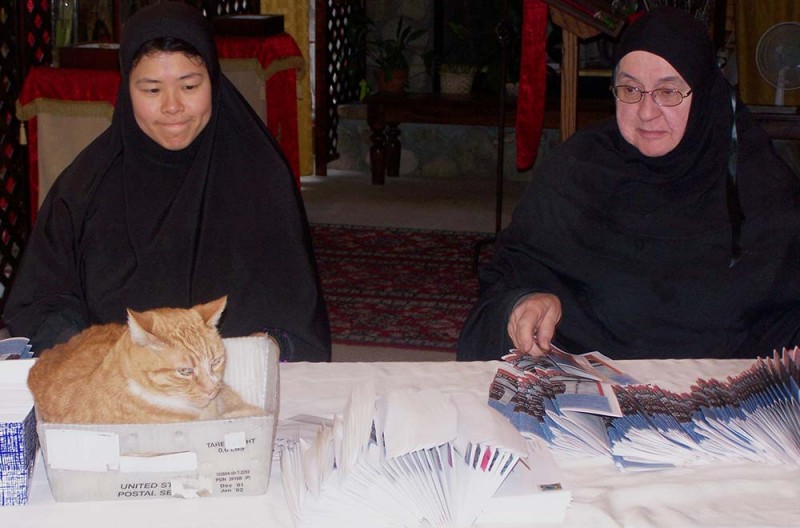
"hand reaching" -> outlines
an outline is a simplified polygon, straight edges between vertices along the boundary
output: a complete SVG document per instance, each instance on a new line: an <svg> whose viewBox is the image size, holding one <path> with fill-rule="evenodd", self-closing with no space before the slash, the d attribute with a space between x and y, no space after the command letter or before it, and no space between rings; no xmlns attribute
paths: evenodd
<svg viewBox="0 0 800 528"><path fill-rule="evenodd" d="M555 295L547 293L534 293L525 296L520 299L512 310L507 327L508 333L515 347L522 352L532 355L541 355L550 350L550 343L555 333L555 329L562 315L561 301Z"/></svg>

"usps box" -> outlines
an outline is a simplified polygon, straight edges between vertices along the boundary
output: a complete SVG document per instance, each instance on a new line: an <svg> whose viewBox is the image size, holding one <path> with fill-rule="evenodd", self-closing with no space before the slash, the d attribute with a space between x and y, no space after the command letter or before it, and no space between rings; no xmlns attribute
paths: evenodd
<svg viewBox="0 0 800 528"><path fill-rule="evenodd" d="M103 425L84 425L45 423L40 419L37 428L51 490L56 501L121 500L178 497L189 498L257 495L266 493L269 482L279 405L279 349L272 340L262 336L224 339L228 356L224 380L249 403L263 407L268 415L242 418L159 424Z"/></svg>
<svg viewBox="0 0 800 528"><path fill-rule="evenodd" d="M9 505L19 505L27 503L33 472L34 462L38 443L36 433L36 420L33 408L33 399L27 387L27 374L34 360L0 360L0 436L0 506Z"/></svg>

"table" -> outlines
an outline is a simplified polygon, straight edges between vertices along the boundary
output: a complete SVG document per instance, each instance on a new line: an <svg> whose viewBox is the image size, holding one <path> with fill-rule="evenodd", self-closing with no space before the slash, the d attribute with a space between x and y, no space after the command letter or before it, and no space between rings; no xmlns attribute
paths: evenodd
<svg viewBox="0 0 800 528"><path fill-rule="evenodd" d="M557 458L565 473L567 484L573 491L573 503L562 526L599 528L636 527L668 528L698 526L753 527L783 527L797 524L800 500L800 468L741 463L640 473L621 473L610 462L603 460L567 460ZM55 503L51 498L42 466L38 459L31 499L28 505L0 508L0 526L19 528L87 528L112 526L123 528L283 527L291 528L292 524L284 501L278 465L274 464L268 493L264 496L190 500L160 499L120 502ZM342 411L352 388L369 380L373 381L379 393L401 387L425 388L429 387L472 392L484 399L499 362L431 363L286 363L281 365L281 418L288 418L300 414L327 416ZM620 361L626 372L670 390L686 390L697 377L720 379L743 370L752 363L748 360L662 360L658 361ZM524 527L545 526L525 522Z"/></svg>
<svg viewBox="0 0 800 528"><path fill-rule="evenodd" d="M498 127L497 162L495 204L495 232L500 231L502 220L503 179L502 168L503 148L502 131L504 127L514 123L516 114L516 97L502 97L504 115L500 111L500 97L487 94L377 93L366 97L364 101L367 107L367 122L371 131L370 164L372 185L384 185L386 173L391 177L399 177L400 156L399 125L404 122L411 123L492 126Z"/></svg>
<svg viewBox="0 0 800 528"><path fill-rule="evenodd" d="M372 183L376 185L384 184L386 175L393 177L399 176L400 155L399 126L402 123L444 124L459 125L500 126L500 105L499 96L476 94L455 95L451 94L411 93L398 94L376 93L366 97L363 102L367 107L367 122L371 132L370 162ZM513 126L517 99L508 96L505 108L505 124Z"/></svg>
<svg viewBox="0 0 800 528"><path fill-rule="evenodd" d="M800 114L774 113L758 111L752 110L751 114L755 123L761 126L768 134L772 139L791 140L800 140Z"/></svg>
<svg viewBox="0 0 800 528"><path fill-rule="evenodd" d="M17 118L27 122L27 142L29 146L29 167L31 222L54 180L84 147L110 125L120 77L119 71L41 67L31 69L24 82L17 104ZM290 35L284 33L268 37L238 37L218 36L216 40L222 70L232 81L272 132L286 155L295 176L299 179L299 155L297 105L297 75L303 71L304 63L299 47Z"/></svg>

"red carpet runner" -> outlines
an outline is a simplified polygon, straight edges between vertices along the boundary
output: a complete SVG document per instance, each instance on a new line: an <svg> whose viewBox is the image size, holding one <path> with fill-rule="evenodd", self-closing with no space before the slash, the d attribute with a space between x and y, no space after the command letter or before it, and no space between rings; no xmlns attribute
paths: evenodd
<svg viewBox="0 0 800 528"><path fill-rule="evenodd" d="M333 341L342 344L395 347L454 352L461 327L478 295L477 277L473 267L475 244L489 236L484 233L453 232L338 225L312 225L312 236L323 289L330 316Z"/></svg>

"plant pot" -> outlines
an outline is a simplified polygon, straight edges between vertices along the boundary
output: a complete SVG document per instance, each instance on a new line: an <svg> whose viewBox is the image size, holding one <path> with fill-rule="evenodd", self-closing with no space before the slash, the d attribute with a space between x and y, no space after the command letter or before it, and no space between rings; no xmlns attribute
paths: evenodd
<svg viewBox="0 0 800 528"><path fill-rule="evenodd" d="M507 82L505 87L506 91L506 94L513 97L518 97L519 91L519 83L517 82L515 83Z"/></svg>
<svg viewBox="0 0 800 528"><path fill-rule="evenodd" d="M385 93L398 94L404 93L408 81L409 73L408 69L397 69L390 72L379 70L376 75L376 84L379 92Z"/></svg>
<svg viewBox="0 0 800 528"><path fill-rule="evenodd" d="M471 93L475 75L476 73L474 69L466 71L450 71L444 68L440 70L440 90L442 94L467 94Z"/></svg>

